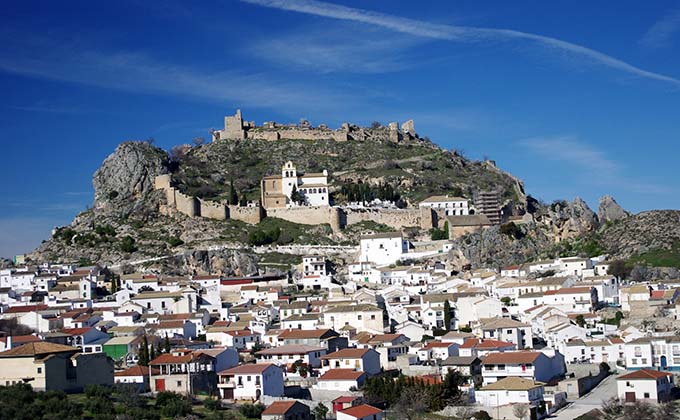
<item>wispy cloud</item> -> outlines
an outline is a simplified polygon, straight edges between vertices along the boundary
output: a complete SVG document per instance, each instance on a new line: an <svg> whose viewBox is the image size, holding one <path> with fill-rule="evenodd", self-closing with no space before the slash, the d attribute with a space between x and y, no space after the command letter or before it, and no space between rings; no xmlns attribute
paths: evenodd
<svg viewBox="0 0 680 420"><path fill-rule="evenodd" d="M517 144L544 159L565 164L574 168L575 175L583 175L589 184L618 188L637 193L654 194L668 194L670 189L662 185L644 182L627 174L626 166L611 158L603 151L573 136L559 136L557 137L536 137L519 140Z"/></svg>
<svg viewBox="0 0 680 420"><path fill-rule="evenodd" d="M680 79L643 69L611 56L590 48L551 37L508 29L485 28L453 25L438 24L361 9L312 0L241 0L247 3L272 8L330 18L365 23L420 37L457 42L479 43L494 41L530 41L542 47L562 53L567 53L586 60L639 77L668 83L676 88L680 88Z"/></svg>
<svg viewBox="0 0 680 420"><path fill-rule="evenodd" d="M649 48L656 49L669 46L673 35L680 30L680 9L676 9L665 15L661 19L654 23L639 42L641 46Z"/></svg>
<svg viewBox="0 0 680 420"><path fill-rule="evenodd" d="M0 48L0 71L26 76L81 84L125 91L174 95L219 103L230 102L252 107L310 106L317 97L329 98L324 103L331 103L335 101L350 102L352 97L323 88L317 88L308 84L300 85L263 73L245 73L238 71L205 72L179 65L161 62L142 52L124 51L102 51L32 36L25 33L9 35L5 32L1 38L8 44ZM22 107L27 110L40 110L40 107ZM325 106L321 103L314 106Z"/></svg>
<svg viewBox="0 0 680 420"><path fill-rule="evenodd" d="M326 26L312 25L304 29L296 28L294 33L258 39L248 44L246 50L251 57L258 59L263 59L283 67L292 67L296 69L305 69L324 74L337 72L366 74L394 72L410 68L416 65L424 65L423 60L408 59L414 54L413 48L424 41L405 35L394 35L387 37L384 30L372 27L366 28L343 26L339 28L330 28Z"/></svg>

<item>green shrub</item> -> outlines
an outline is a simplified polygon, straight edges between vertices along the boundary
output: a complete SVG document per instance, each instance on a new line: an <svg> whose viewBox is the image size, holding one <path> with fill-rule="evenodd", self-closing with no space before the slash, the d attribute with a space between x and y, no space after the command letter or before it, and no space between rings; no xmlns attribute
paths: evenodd
<svg viewBox="0 0 680 420"><path fill-rule="evenodd" d="M135 243L135 239L128 235L123 238L121 242L120 247L121 251L128 253L136 252L137 248L137 247Z"/></svg>
<svg viewBox="0 0 680 420"><path fill-rule="evenodd" d="M176 247L181 245L184 244L184 241L178 237L174 236L173 237L169 237L167 240L168 244L172 247Z"/></svg>

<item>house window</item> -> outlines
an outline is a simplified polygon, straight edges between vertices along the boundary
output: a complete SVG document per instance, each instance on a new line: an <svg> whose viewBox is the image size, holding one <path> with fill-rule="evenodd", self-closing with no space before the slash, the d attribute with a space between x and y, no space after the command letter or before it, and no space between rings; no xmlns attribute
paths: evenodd
<svg viewBox="0 0 680 420"><path fill-rule="evenodd" d="M182 381L177 381L177 387L181 387L182 385Z"/></svg>
<svg viewBox="0 0 680 420"><path fill-rule="evenodd" d="M40 374L42 373L42 368L40 367L37 368L37 373Z"/></svg>
<svg viewBox="0 0 680 420"><path fill-rule="evenodd" d="M358 320L362 320L362 315L358 315L357 318Z"/></svg>
<svg viewBox="0 0 680 420"><path fill-rule="evenodd" d="M644 398L646 399L650 397L650 394L646 392L645 394L644 392Z"/></svg>
<svg viewBox="0 0 680 420"><path fill-rule="evenodd" d="M250 382L251 382L251 376L247 376L247 381Z"/></svg>
<svg viewBox="0 0 680 420"><path fill-rule="evenodd" d="M375 320L376 318L376 316L375 315L371 315L371 320Z"/></svg>

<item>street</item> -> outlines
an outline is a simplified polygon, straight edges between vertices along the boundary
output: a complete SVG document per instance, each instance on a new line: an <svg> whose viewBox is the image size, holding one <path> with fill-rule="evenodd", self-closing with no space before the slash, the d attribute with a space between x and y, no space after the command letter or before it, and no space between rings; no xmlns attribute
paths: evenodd
<svg viewBox="0 0 680 420"><path fill-rule="evenodd" d="M577 417L586 413L593 409L601 407L603 400L606 400L617 395L616 374L612 374L606 378L595 388L589 393L570 404L550 417L551 419L562 420L572 420Z"/></svg>

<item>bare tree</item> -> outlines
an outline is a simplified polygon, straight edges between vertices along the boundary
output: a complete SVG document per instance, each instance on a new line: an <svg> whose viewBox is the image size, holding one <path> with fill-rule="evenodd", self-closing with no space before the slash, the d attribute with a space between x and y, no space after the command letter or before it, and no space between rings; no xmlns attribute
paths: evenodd
<svg viewBox="0 0 680 420"><path fill-rule="evenodd" d="M458 407L456 410L456 417L460 418L461 419L469 419L474 415L475 411L471 407L467 406L461 406L463 407Z"/></svg>
<svg viewBox="0 0 680 420"><path fill-rule="evenodd" d="M600 410L602 414L601 415L601 420L615 420L620 418L623 413L624 407L623 403L618 397L614 397L603 401L602 406Z"/></svg>
<svg viewBox="0 0 680 420"><path fill-rule="evenodd" d="M427 410L429 403L429 396L426 390L414 387L410 387L402 390L401 394L394 407L396 416L403 419L410 420L415 420L420 418L423 412Z"/></svg>
<svg viewBox="0 0 680 420"><path fill-rule="evenodd" d="M520 420L524 420L528 415L530 410L528 405L526 404L514 404L512 410L514 415Z"/></svg>
<svg viewBox="0 0 680 420"><path fill-rule="evenodd" d="M653 420L680 420L680 414L678 411L678 407L675 402L671 401L672 402L663 403L656 407L655 413L652 417Z"/></svg>
<svg viewBox="0 0 680 420"><path fill-rule="evenodd" d="M650 404L646 402L640 401L636 401L632 404L625 405L623 417L621 417L621 420L637 420L654 418L656 411L655 407Z"/></svg>
<svg viewBox="0 0 680 420"><path fill-rule="evenodd" d="M192 139L192 143L197 146L201 146L202 145L206 142L205 138L201 136L197 136Z"/></svg>

